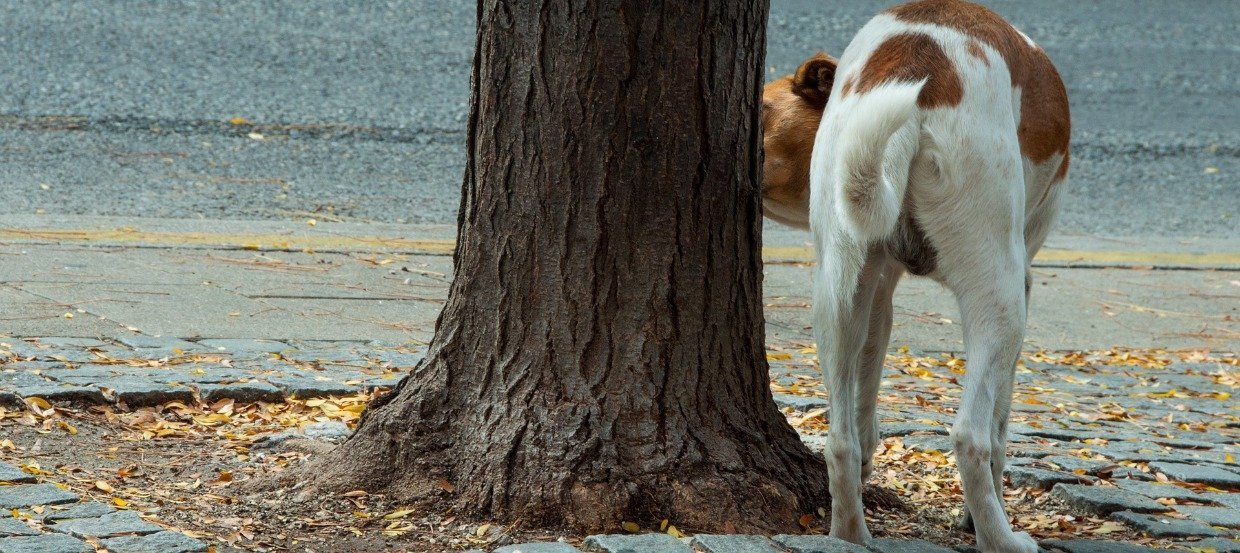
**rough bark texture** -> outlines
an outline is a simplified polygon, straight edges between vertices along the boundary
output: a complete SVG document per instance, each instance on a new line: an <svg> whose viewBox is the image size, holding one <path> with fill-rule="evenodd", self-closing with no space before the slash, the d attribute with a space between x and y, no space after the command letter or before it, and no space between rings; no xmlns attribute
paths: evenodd
<svg viewBox="0 0 1240 553"><path fill-rule="evenodd" d="M408 496L440 493L446 480L459 507L475 513L586 530L615 530L623 520L647 522L664 518L696 530L789 530L800 515L827 504L824 462L805 448L774 406L768 385L761 292L758 106L765 46L766 0L714 0L695 2L481 0L468 151L452 288L426 361L395 390L372 405L354 438L315 466L318 482L335 487L360 485Z"/></svg>

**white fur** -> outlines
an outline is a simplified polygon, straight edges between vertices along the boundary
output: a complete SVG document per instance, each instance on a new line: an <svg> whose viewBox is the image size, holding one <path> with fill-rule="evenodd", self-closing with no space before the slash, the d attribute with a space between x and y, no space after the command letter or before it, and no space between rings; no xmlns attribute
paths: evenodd
<svg viewBox="0 0 1240 553"><path fill-rule="evenodd" d="M934 278L953 292L960 306L969 369L953 437L969 514L973 518L979 548L985 553L1035 553L1037 546L1027 534L1012 531L1002 504L1002 475L1015 363L1019 355L1025 325L1029 263L1045 238L1057 205L1058 187L1048 189L1061 157L1037 164L1021 157L1018 137L1020 90L1013 89L1001 55L986 46L988 65L965 51L967 36L940 26L904 23L880 14L858 33L839 61L834 90L816 137L811 161L810 226L816 241L818 262L814 278L813 315L819 354L831 398L829 462L833 536L860 543L869 538L860 501L861 480L871 471L871 458L878 440L875 399L891 324L891 295L904 267L878 245L891 234L902 211L910 208L938 253ZM843 98L840 87L861 69L871 52L891 34L910 31L928 34L941 45L963 80L964 95L959 106L921 111L915 102L924 82L892 83ZM848 194L849 186L869 186L871 194Z"/></svg>

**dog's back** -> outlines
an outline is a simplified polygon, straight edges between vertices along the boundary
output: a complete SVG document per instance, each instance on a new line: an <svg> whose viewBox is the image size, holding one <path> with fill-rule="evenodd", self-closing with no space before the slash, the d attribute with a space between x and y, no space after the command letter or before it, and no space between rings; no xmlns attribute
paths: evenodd
<svg viewBox="0 0 1240 553"><path fill-rule="evenodd" d="M948 213L928 207L994 193L981 188L996 186L995 179L977 175L974 165L993 165L1008 146L1019 149L1020 166L1013 169L1023 175L1023 226L1030 257L1041 245L1056 207L1056 184L1065 178L1069 163L1070 116L1065 88L1049 58L1033 41L987 8L958 0L927 0L901 5L880 14L862 28L841 57L818 146L826 136L825 152L835 156L822 156L817 172L835 170L847 174L836 191L837 208L822 216L838 215L850 220L855 231L874 239L889 238L892 251L916 275L933 273L937 261L922 233L934 227L961 224ZM914 221L913 211L927 219Z"/></svg>

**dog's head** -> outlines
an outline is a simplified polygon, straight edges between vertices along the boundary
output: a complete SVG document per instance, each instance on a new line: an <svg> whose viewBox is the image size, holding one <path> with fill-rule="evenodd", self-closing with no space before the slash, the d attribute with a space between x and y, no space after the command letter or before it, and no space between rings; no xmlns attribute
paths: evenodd
<svg viewBox="0 0 1240 553"><path fill-rule="evenodd" d="M822 52L802 63L795 73L768 83L763 89L762 120L764 159L762 191L764 214L774 220L791 226L808 228L809 176L810 158L817 130L833 84L837 61Z"/></svg>

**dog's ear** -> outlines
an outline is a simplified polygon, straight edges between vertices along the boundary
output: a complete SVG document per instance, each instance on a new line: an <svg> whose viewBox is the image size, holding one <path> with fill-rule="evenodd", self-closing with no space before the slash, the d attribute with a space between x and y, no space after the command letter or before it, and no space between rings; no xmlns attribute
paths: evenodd
<svg viewBox="0 0 1240 553"><path fill-rule="evenodd" d="M838 60L821 52L802 63L793 76L793 92L817 108L822 108L826 105L834 80Z"/></svg>

